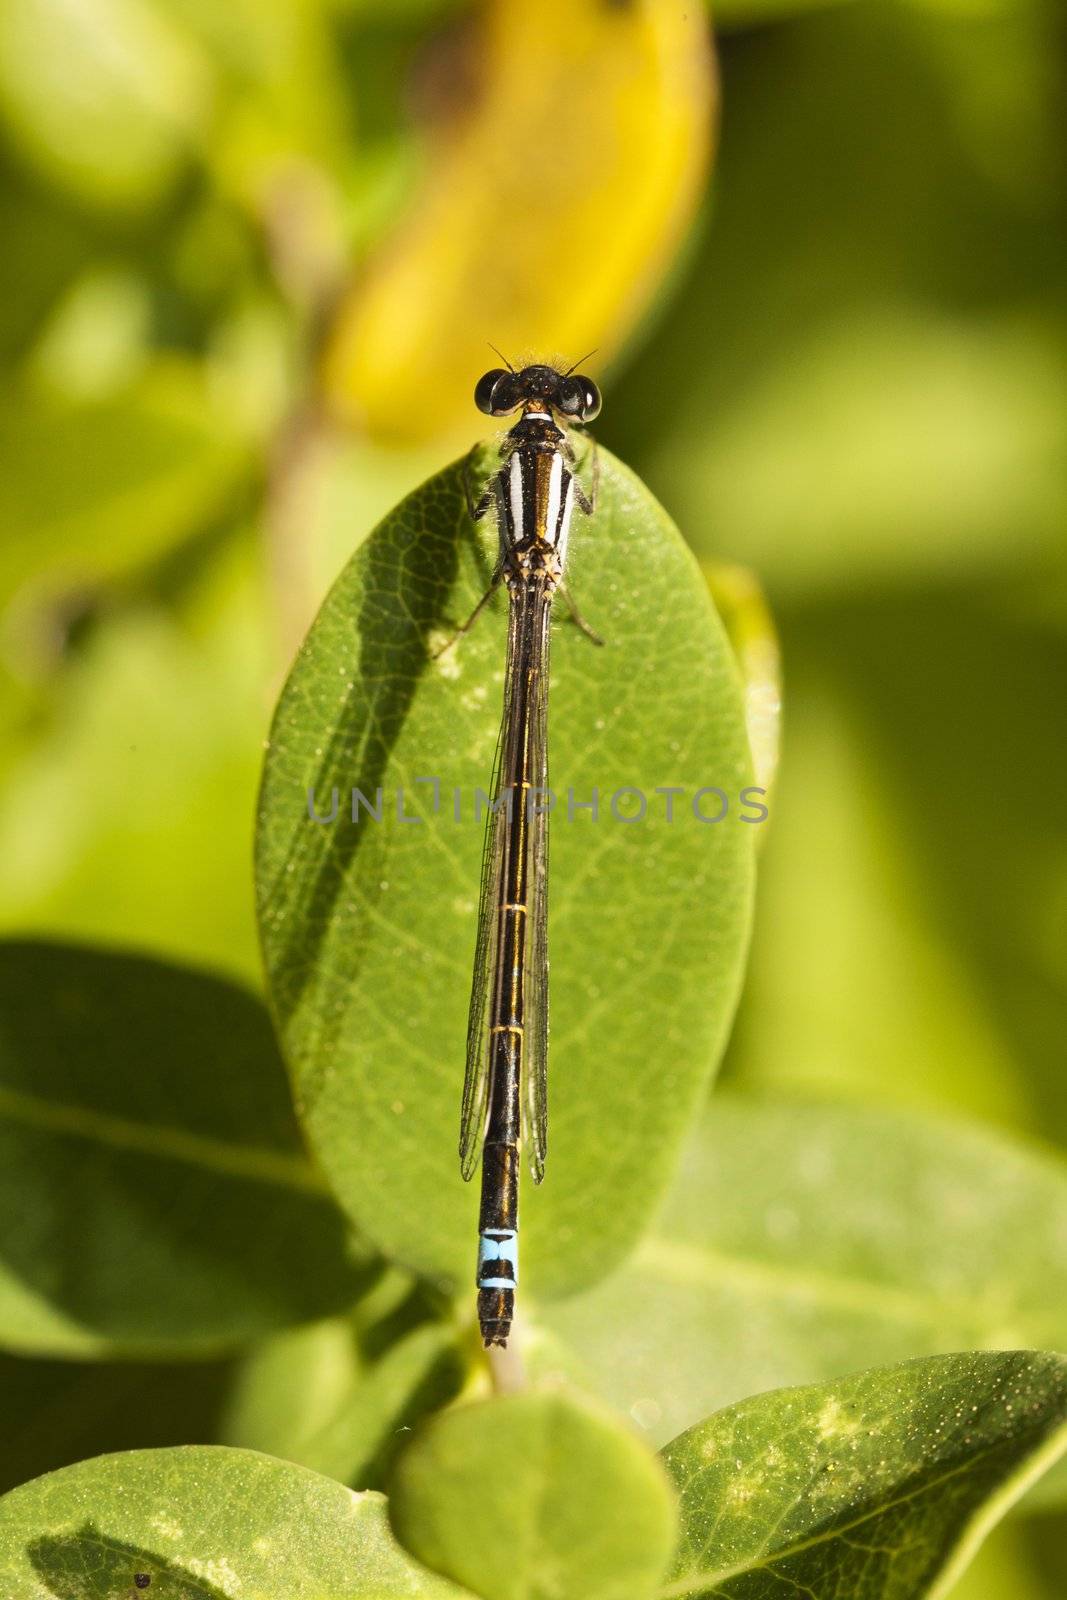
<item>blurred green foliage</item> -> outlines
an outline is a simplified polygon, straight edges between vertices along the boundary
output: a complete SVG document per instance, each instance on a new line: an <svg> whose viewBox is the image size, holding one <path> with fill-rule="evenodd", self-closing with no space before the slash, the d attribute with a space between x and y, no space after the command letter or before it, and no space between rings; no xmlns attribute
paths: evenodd
<svg viewBox="0 0 1067 1600"><path fill-rule="evenodd" d="M727 1071L738 1088L801 1092L955 1112L1067 1144L1067 116L1065 13L1058 0L723 0L721 146L698 225L648 313L617 311L600 437L646 478L703 559L748 565L762 578L781 638L786 703L782 763L764 858L752 968ZM433 165L428 158L441 121L478 98L477 33L464 6L429 0L10 0L0 9L0 922L6 930L133 946L259 982L248 852L261 746L284 670L329 581L378 516L480 429L442 410L439 434L410 451L321 421L317 375L332 316L390 247ZM3 1360L16 1425L0 1454L5 1483L94 1451L180 1439L170 1371ZM953 1591L971 1600L1061 1600L1064 1523L1014 1522ZM270 1436L255 1374L292 1357L263 1346L231 1396L228 1424L217 1422L227 1376L204 1367L188 1428L243 1443ZM343 1435L365 1397L350 1373L331 1403L352 1466L365 1459ZM473 314L461 382L474 382L494 332ZM392 1416L430 1368L398 1358ZM574 126L548 132L565 164L582 154L581 106ZM508 216L486 216L507 274ZM590 264L559 260L560 295Z"/></svg>

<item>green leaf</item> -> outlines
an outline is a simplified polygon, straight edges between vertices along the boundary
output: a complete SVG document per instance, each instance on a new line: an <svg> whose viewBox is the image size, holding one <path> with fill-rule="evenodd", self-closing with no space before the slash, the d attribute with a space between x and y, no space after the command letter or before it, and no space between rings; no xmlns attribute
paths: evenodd
<svg viewBox="0 0 1067 1600"><path fill-rule="evenodd" d="M435 1418L401 1457L390 1485L390 1515L396 1535L420 1560L489 1600L640 1600L651 1593L671 1553L676 1525L674 1502L658 1463L627 1431L584 1401L560 1392L523 1394L460 1408Z"/></svg>
<svg viewBox="0 0 1067 1600"><path fill-rule="evenodd" d="M357 552L327 600L298 658L276 714L261 799L258 853L259 910L270 988L305 1127L342 1203L386 1253L423 1272L468 1281L477 1197L458 1180L456 1147L481 850L473 793L488 786L497 730L504 643L501 601L444 655L431 657L482 595L494 560L491 529L474 549L457 464L408 497ZM608 638L602 650L561 619L553 642L552 778L560 802L552 842L553 1041L551 1143L547 1180L523 1211L529 1283L542 1294L572 1290L610 1268L633 1243L669 1176L682 1137L721 1050L734 1005L748 930L754 832L740 821L737 796L749 772L742 703L732 656L696 565L663 512L624 467L606 457L595 519L575 530L568 581L591 623ZM717 826L694 819L693 792L714 784L729 794L730 814ZM645 822L616 822L609 803L622 784L638 787L649 800ZM382 788L383 820L348 821L353 787L373 802ZM327 817L335 787L340 809L333 825L308 820L308 794ZM567 795L586 803L597 788L601 814L567 813ZM672 825L657 784L683 788ZM432 787L418 778L440 779L441 807L434 815Z"/></svg>
<svg viewBox="0 0 1067 1600"><path fill-rule="evenodd" d="M206 62L168 19L168 8L143 0L96 0L91 4L68 6L56 0L8 0L0 12L0 112L20 146L49 179L90 202L108 208L131 210L154 201L174 178L192 135L208 110L211 84Z"/></svg>
<svg viewBox="0 0 1067 1600"><path fill-rule="evenodd" d="M356 1328L349 1319L337 1320L279 1334L249 1357L236 1381L227 1408L222 1441L285 1457L357 1488L380 1487L394 1453L416 1419L455 1397L464 1372L452 1327L440 1322L428 1323L402 1335L374 1357L359 1348Z"/></svg>
<svg viewBox="0 0 1067 1600"><path fill-rule="evenodd" d="M789 1592L818 1600L930 1600L945 1594L988 1530L1067 1444L1067 1359L1040 1352L944 1356L866 1372L828 1385L763 1394L709 1418L674 1441L662 1455L681 1496L683 1536L663 1599L772 1600Z"/></svg>
<svg viewBox="0 0 1067 1600"><path fill-rule="evenodd" d="M716 1094L655 1230L621 1272L586 1295L545 1310L552 1331L581 1356L587 1380L661 1442L715 1409L763 1389L830 1378L843 1371L961 1348L1067 1347L1067 1172L1061 1162L976 1128L878 1109L756 1103Z"/></svg>
<svg viewBox="0 0 1067 1600"><path fill-rule="evenodd" d="M31 388L9 392L0 408L0 605L27 579L82 588L147 563L204 526L248 475L248 460L243 443L211 406L200 375L189 365L168 361L127 391L90 404L72 404L51 399Z"/></svg>
<svg viewBox="0 0 1067 1600"><path fill-rule="evenodd" d="M456 1398L466 1369L451 1326L432 1322L401 1337L376 1360L370 1362L337 1409L323 1425L300 1441L295 1458L322 1472L358 1487L379 1487L407 1431L428 1412Z"/></svg>
<svg viewBox="0 0 1067 1600"><path fill-rule="evenodd" d="M218 1438L221 1443L262 1452L309 1465L299 1454L299 1439L329 1420L357 1380L360 1365L353 1321L345 1315L287 1330L259 1343L240 1364L234 1378Z"/></svg>
<svg viewBox="0 0 1067 1600"><path fill-rule="evenodd" d="M0 1495L33 1478L99 1453L139 1448L213 1442L218 1438L218 1420L233 1377L233 1361L182 1361L167 1365L131 1361L101 1362L23 1358L0 1354L0 1417L4 1418L0 1453Z"/></svg>
<svg viewBox="0 0 1067 1600"><path fill-rule="evenodd" d="M0 920L5 930L149 949L167 959L219 968L246 983L259 983L261 968L249 885L249 820L254 811L272 669L263 604L260 552L251 539L231 540L170 608L146 601L110 610L67 657L36 720L25 714L21 735L0 753L6 760L0 790Z"/></svg>
<svg viewBox="0 0 1067 1600"><path fill-rule="evenodd" d="M144 1593L165 1600L252 1600L391 1600L446 1600L458 1591L416 1567L391 1539L382 1496L356 1493L305 1469L250 1452L214 1447L188 1447L103 1456L29 1483L0 1500L0 1577L6 1600L50 1600L55 1597L103 1600L141 1594L134 1577L146 1573L151 1581Z"/></svg>
<svg viewBox="0 0 1067 1600"><path fill-rule="evenodd" d="M354 1299L365 1279L352 1254L344 1224L303 1154L267 1017L255 998L219 979L137 957L43 943L0 944L0 1339L14 1350L67 1355L205 1353L338 1308Z"/></svg>

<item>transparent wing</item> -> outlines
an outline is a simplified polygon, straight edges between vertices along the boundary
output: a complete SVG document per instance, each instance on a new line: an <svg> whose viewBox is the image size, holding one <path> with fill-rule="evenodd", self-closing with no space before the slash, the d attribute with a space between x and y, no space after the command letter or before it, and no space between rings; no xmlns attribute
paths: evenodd
<svg viewBox="0 0 1067 1600"><path fill-rule="evenodd" d="M503 805L487 812L484 839L475 954L468 1025L466 1066L461 1113L459 1151L462 1177L469 1181L478 1167L484 1135L489 1085L489 1018L499 933L500 882L505 848L506 809ZM494 803L500 801L501 773L508 733L512 699L517 620L514 605L510 610L503 714L489 791Z"/></svg>
<svg viewBox="0 0 1067 1600"><path fill-rule="evenodd" d="M549 1005L547 911L548 893L549 815L547 809L533 813L528 832L529 859L525 972L523 1133L529 1167L534 1183L542 1182L547 1152L548 1105L547 1101ZM549 786L547 724L549 680L549 637L550 609L546 604L541 625L540 669L536 682L530 737L531 783L545 793L545 806Z"/></svg>

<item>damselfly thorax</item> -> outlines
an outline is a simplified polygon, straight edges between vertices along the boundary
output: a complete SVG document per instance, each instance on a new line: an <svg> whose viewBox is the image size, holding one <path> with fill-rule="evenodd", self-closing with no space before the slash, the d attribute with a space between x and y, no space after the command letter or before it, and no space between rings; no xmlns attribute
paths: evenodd
<svg viewBox="0 0 1067 1600"><path fill-rule="evenodd" d="M547 898L548 874L548 764L547 713L551 603L557 591L563 593L575 621L599 643L577 613L564 584L568 539L575 506L588 515L594 510L596 479L595 454L589 495L578 480L576 455L562 422L584 423L599 412L599 392L589 379L539 365L519 371L495 369L480 380L474 395L480 409L495 416L522 411L500 447L502 463L476 500L467 481L468 508L475 521L495 507L499 539L498 563L488 592L461 631L466 631L499 582L506 586L510 602L503 710L484 849L460 1136L461 1170L468 1179L483 1158L477 1281L479 1322L485 1345L506 1345L513 1318L518 1272L518 1207L520 1146L524 1145L534 1182L542 1181L547 1150L548 979Z"/></svg>
<svg viewBox="0 0 1067 1600"><path fill-rule="evenodd" d="M562 579L575 496L575 480L567 458L568 444L565 433L546 415L529 411L509 434L505 445L508 467L494 479L505 581L512 575L521 580L541 572L554 586Z"/></svg>

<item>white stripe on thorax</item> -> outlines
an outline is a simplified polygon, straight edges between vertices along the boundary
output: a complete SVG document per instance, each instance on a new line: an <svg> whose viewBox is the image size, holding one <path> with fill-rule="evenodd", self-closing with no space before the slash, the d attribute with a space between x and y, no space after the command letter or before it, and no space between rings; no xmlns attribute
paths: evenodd
<svg viewBox="0 0 1067 1600"><path fill-rule="evenodd" d="M574 477L568 476L559 523L559 535L556 542L561 571L566 561L567 545L572 518L574 498Z"/></svg>
<svg viewBox="0 0 1067 1600"><path fill-rule="evenodd" d="M553 453L550 468L544 534L546 541L551 544L555 544L560 505L563 461L562 456L558 451Z"/></svg>
<svg viewBox="0 0 1067 1600"><path fill-rule="evenodd" d="M511 456L510 465L510 482L509 486L513 541L517 544L523 539L524 533L523 502L523 480L521 454L517 449Z"/></svg>

